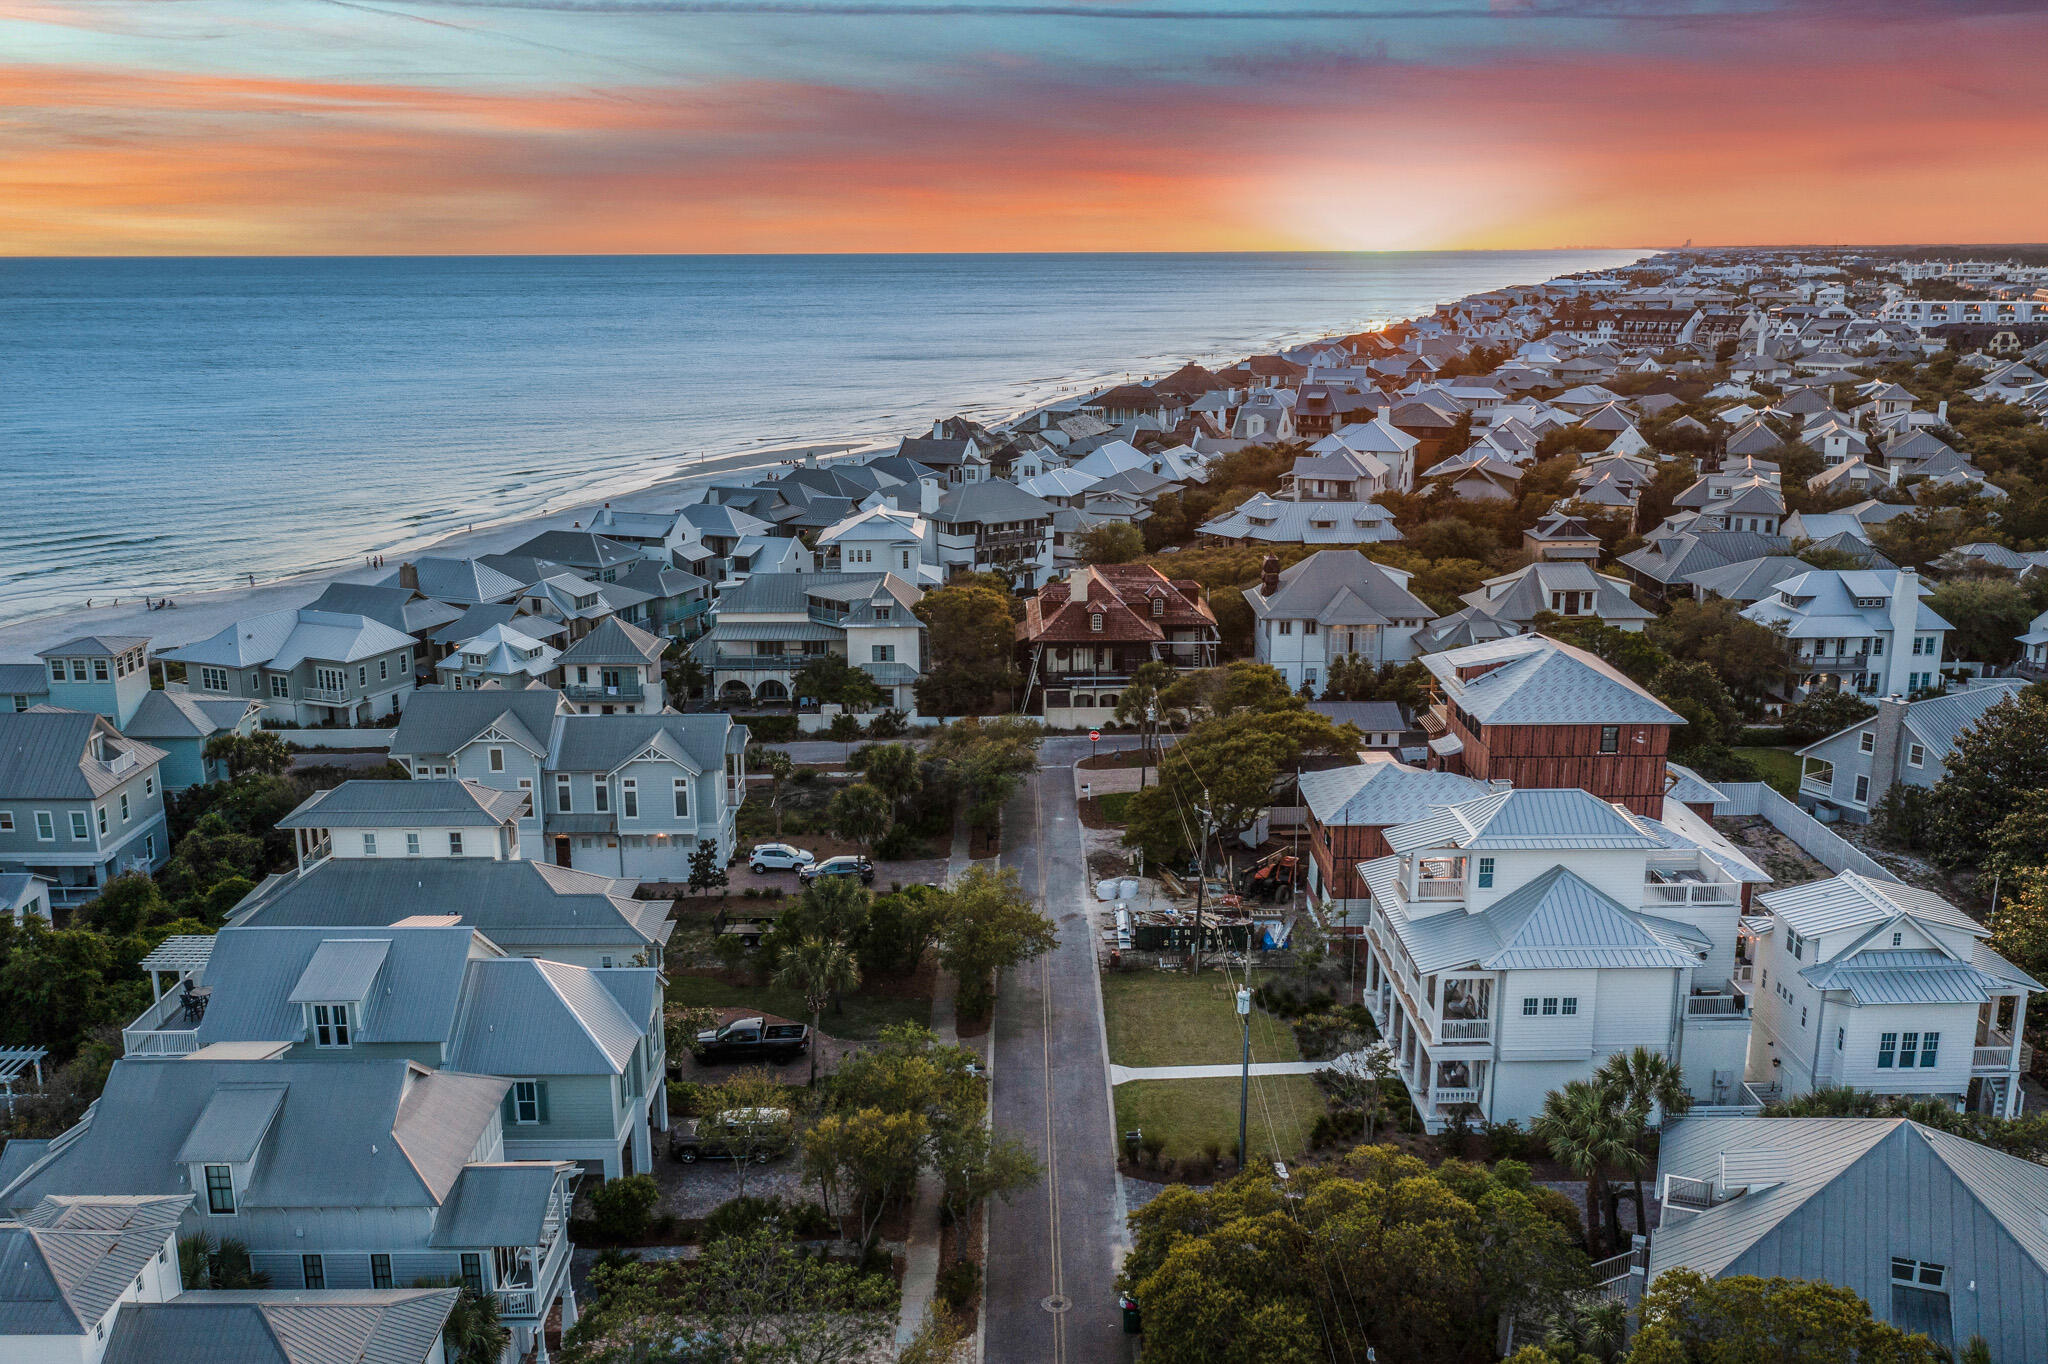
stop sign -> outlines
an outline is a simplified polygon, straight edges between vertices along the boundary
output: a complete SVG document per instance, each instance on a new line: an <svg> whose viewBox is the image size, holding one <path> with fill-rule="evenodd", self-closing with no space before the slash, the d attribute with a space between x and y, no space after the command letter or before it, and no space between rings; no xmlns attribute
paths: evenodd
<svg viewBox="0 0 2048 1364"><path fill-rule="evenodd" d="M1091 729L1088 736L1091 743L1099 741L1100 735L1099 730Z"/></svg>

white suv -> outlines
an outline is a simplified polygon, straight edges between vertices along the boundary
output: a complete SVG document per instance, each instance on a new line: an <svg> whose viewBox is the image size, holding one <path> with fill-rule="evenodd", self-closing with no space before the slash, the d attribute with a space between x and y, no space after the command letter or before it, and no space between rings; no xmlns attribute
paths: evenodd
<svg viewBox="0 0 2048 1364"><path fill-rule="evenodd" d="M815 861L814 854L788 844L770 843L754 846L749 857L750 869L757 874L772 870L788 870L806 868Z"/></svg>

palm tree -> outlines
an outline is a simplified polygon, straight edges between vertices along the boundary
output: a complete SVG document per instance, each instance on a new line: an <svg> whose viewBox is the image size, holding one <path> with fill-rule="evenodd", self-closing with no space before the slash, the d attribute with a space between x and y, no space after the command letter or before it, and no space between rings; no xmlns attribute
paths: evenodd
<svg viewBox="0 0 2048 1364"><path fill-rule="evenodd" d="M810 1085L815 1085L822 1010L838 993L858 987L861 975L852 955L840 941L811 937L803 940L787 951L774 977L776 984L801 992L812 1019Z"/></svg>
<svg viewBox="0 0 2048 1364"><path fill-rule="evenodd" d="M783 784L795 771L794 761L788 753L778 749L765 749L757 748L749 754L749 766L753 770L761 772L769 778L769 807L775 818L775 836L778 841L782 838L782 810L780 806L780 796Z"/></svg>
<svg viewBox="0 0 2048 1364"><path fill-rule="evenodd" d="M1557 1162L1586 1179L1587 1241L1589 1248L1599 1248L1606 1167L1625 1163L1631 1157L1630 1128L1623 1113L1602 1088L1587 1080L1574 1080L1547 1094L1542 1111L1531 1121L1531 1134L1546 1143Z"/></svg>
<svg viewBox="0 0 2048 1364"><path fill-rule="evenodd" d="M497 1297L464 1287L443 1328L443 1339L450 1358L461 1364L494 1364L502 1357L509 1339L509 1329L501 1322Z"/></svg>
<svg viewBox="0 0 2048 1364"><path fill-rule="evenodd" d="M1626 1342L1628 1306L1625 1301L1617 1298L1603 1301L1573 1303L1552 1317L1546 1339L1546 1346L1569 1346L1574 1358L1591 1358L1604 1364L1610 1364Z"/></svg>
<svg viewBox="0 0 2048 1364"><path fill-rule="evenodd" d="M1632 1131L1629 1140L1633 1157L1624 1163L1632 1176L1639 1234L1647 1235L1647 1218L1642 1173L1648 1164L1648 1140L1651 1132L1660 1129L1666 1119L1683 1114L1692 1104L1680 1068L1667 1057L1640 1046L1627 1053L1614 1054L1594 1073L1593 1082L1610 1094Z"/></svg>

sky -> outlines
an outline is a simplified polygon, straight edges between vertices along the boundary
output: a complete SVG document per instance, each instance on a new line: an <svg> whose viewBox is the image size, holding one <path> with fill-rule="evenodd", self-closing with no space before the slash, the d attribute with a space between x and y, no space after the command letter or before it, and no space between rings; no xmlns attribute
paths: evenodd
<svg viewBox="0 0 2048 1364"><path fill-rule="evenodd" d="M662 252L1388 250L1783 243L2018 242L2048 238L2048 0L901 0L0 0L0 255Z"/></svg>

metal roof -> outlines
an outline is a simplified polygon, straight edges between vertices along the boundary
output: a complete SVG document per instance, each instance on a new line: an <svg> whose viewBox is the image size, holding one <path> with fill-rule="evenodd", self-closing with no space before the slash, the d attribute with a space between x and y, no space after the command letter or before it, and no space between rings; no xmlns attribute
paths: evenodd
<svg viewBox="0 0 2048 1364"><path fill-rule="evenodd" d="M309 659L324 662L354 662L415 645L411 637L364 615L299 608L277 611L243 619L202 640L159 653L160 658L194 664L207 664L237 668L259 665L283 672Z"/></svg>
<svg viewBox="0 0 2048 1364"><path fill-rule="evenodd" d="M36 656L45 659L56 657L114 657L138 648L146 647L150 642L150 637L136 636L80 636L39 651Z"/></svg>
<svg viewBox="0 0 2048 1364"><path fill-rule="evenodd" d="M1379 566L1354 549L1325 549L1311 555L1281 572L1276 591L1269 597L1256 588L1247 588L1243 597L1258 619L1285 617L1322 620L1339 597L1348 594L1349 599L1382 622L1399 619L1426 620L1434 613L1406 587L1407 574Z"/></svg>
<svg viewBox="0 0 2048 1364"><path fill-rule="evenodd" d="M1986 934L1984 926L1934 892L1897 882L1880 880L1849 869L1829 879L1807 882L1759 895L1758 902L1805 937L1873 923L1904 913L1929 923L1963 930L1981 938Z"/></svg>
<svg viewBox="0 0 2048 1364"><path fill-rule="evenodd" d="M368 998L392 947L389 938L326 939L314 951L288 997L287 1003L354 1002Z"/></svg>
<svg viewBox="0 0 2048 1364"><path fill-rule="evenodd" d="M180 1163L241 1163L253 1160L283 1103L288 1088L283 1083L253 1083L221 1085L211 1093L175 1158Z"/></svg>
<svg viewBox="0 0 2048 1364"><path fill-rule="evenodd" d="M458 1289L314 1290L201 1291L160 1303L128 1303L121 1308L101 1364L338 1364L425 1364L440 1357L435 1345L460 1294Z"/></svg>
<svg viewBox="0 0 2048 1364"><path fill-rule="evenodd" d="M480 1138L496 1123L507 1080L431 1070L403 1060L218 1060L190 1057L175 1062L116 1060L100 1099L80 1125L0 1195L0 1206L24 1207L51 1193L191 1194L179 1152L219 1087L235 1083L282 1084L287 1092L240 1202L246 1207L327 1208L432 1206L444 1199Z"/></svg>
<svg viewBox="0 0 2048 1364"><path fill-rule="evenodd" d="M470 780L421 778L410 780L354 779L313 795L276 823L277 828L377 828L416 824L436 826L493 827L517 819L527 800L526 793L495 790Z"/></svg>
<svg viewBox="0 0 2048 1364"><path fill-rule="evenodd" d="M254 699L221 699L200 697L180 690L151 690L140 701L124 732L131 737L149 739L205 738L217 733L234 730L262 711L262 703Z"/></svg>
<svg viewBox="0 0 2048 1364"><path fill-rule="evenodd" d="M561 718L558 743L548 767L551 772L612 772L650 748L664 743L697 772L722 772L727 738L734 724L725 714L663 714L635 715L572 715Z"/></svg>
<svg viewBox="0 0 2048 1364"><path fill-rule="evenodd" d="M436 1218L429 1244L436 1247L460 1248L535 1245L540 1243L559 1175L576 1167L570 1162L522 1161L497 1163L477 1163L466 1166L449 1199Z"/></svg>
<svg viewBox="0 0 2048 1364"><path fill-rule="evenodd" d="M2006 989L2001 983L1967 963L1935 949L1868 949L1806 967L1799 974L1818 989L1847 991L1862 1005L1925 1004L1980 1004Z"/></svg>
<svg viewBox="0 0 2048 1364"><path fill-rule="evenodd" d="M363 1006L354 1028L357 1042L407 1044L442 1041L449 1036L457 1012L465 962L474 948L475 929L468 927L367 928L245 926L223 928L201 981L213 992L197 1030L199 1043L301 1040L307 1035L304 1003L360 1001Z"/></svg>
<svg viewBox="0 0 2048 1364"><path fill-rule="evenodd" d="M643 1035L643 1025L628 1016L615 996L594 978L602 971L531 958L514 957L473 961L469 968L464 1003L449 1049L449 1065L479 1073L514 1075L621 1074Z"/></svg>
<svg viewBox="0 0 2048 1364"><path fill-rule="evenodd" d="M24 712L0 712L0 794L9 799L89 800L99 797L148 770L165 757L164 751L144 742L122 736L104 717L90 712L70 711L38 706ZM120 768L91 756L91 745L96 733L116 762L132 755L134 763Z"/></svg>
<svg viewBox="0 0 2048 1364"><path fill-rule="evenodd" d="M585 636L561 652L560 661L563 665L616 663L644 664L658 660L666 647L666 641L638 627L609 616L602 620Z"/></svg>
<svg viewBox="0 0 2048 1364"><path fill-rule="evenodd" d="M1585 651L1538 634L1529 634L1429 655L1421 659L1449 697L1483 724L1684 724L1682 718L1606 662ZM1461 679L1460 670L1484 667L1487 671Z"/></svg>
<svg viewBox="0 0 2048 1364"><path fill-rule="evenodd" d="M0 1336L79 1336L89 1334L172 1236L188 1198L106 1199L105 1215L74 1217L71 1204L44 1204L20 1220L0 1223Z"/></svg>
<svg viewBox="0 0 2048 1364"><path fill-rule="evenodd" d="M546 757L556 717L564 712L561 692L543 687L521 692L480 692L427 688L414 691L391 738L393 755L445 756L453 754L495 727L507 740Z"/></svg>
<svg viewBox="0 0 2048 1364"><path fill-rule="evenodd" d="M400 576L407 566L416 572L419 592L430 598L457 605L472 606L479 604L505 601L522 590L526 583L474 558L423 557L412 560L381 582L382 586L400 586Z"/></svg>
<svg viewBox="0 0 2048 1364"><path fill-rule="evenodd" d="M1586 791L1571 789L1510 789L1454 805L1439 807L1434 814L1415 823L1389 830L1385 836L1390 848L1403 853L1434 847L1454 846L1465 849L1532 850L1658 849L1671 845L1643 822Z"/></svg>

